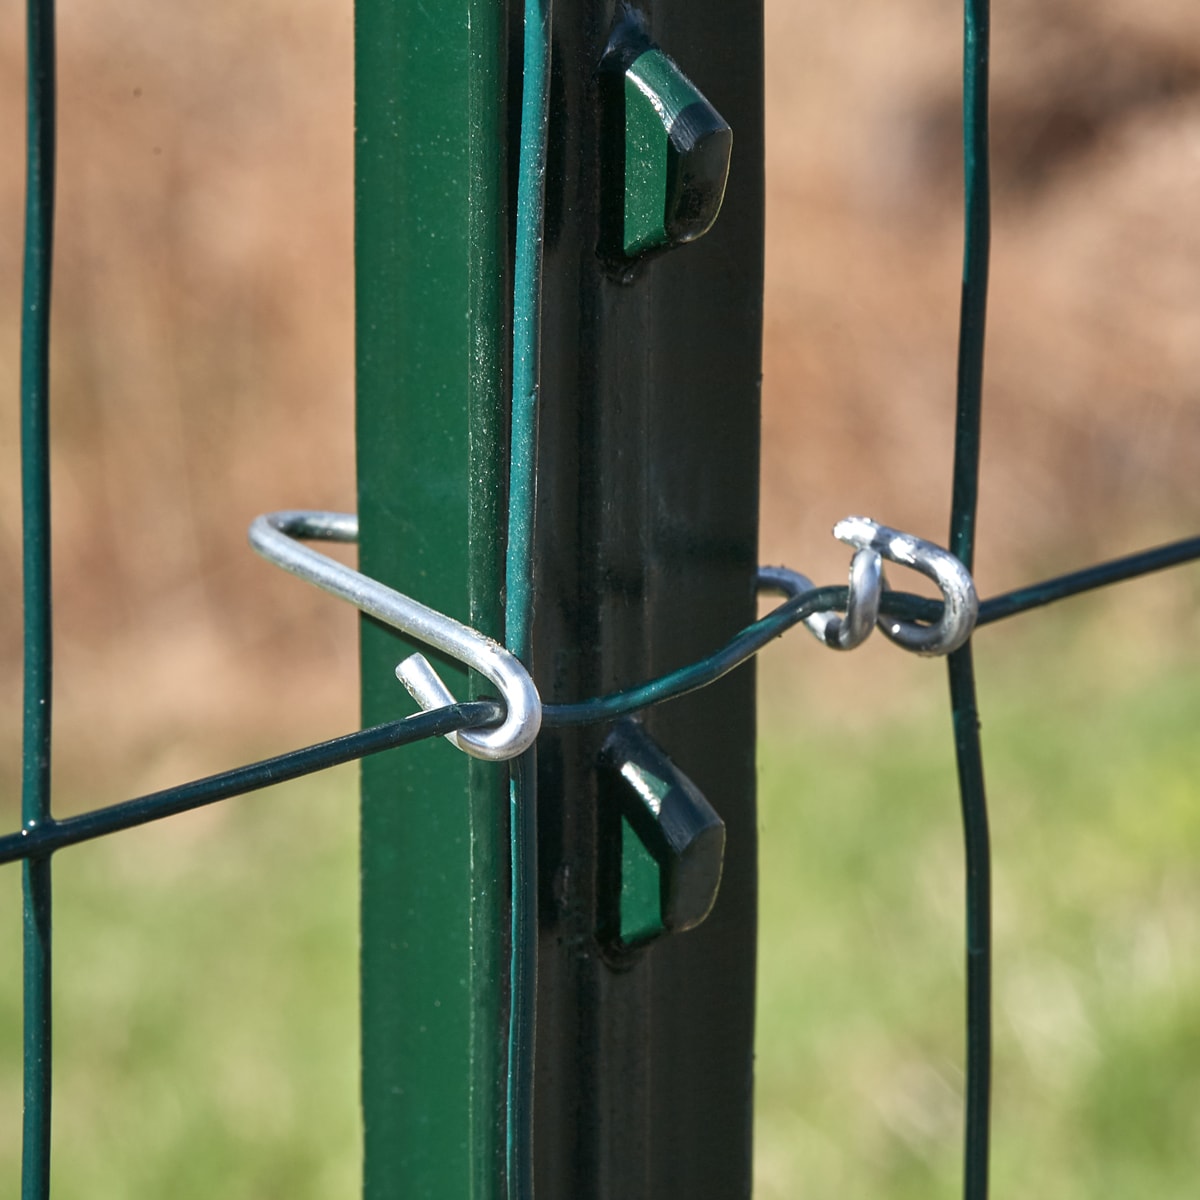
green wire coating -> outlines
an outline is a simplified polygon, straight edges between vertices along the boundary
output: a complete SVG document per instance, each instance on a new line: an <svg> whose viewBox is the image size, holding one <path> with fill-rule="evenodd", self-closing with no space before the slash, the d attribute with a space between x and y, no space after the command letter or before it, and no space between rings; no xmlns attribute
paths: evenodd
<svg viewBox="0 0 1200 1200"><path fill-rule="evenodd" d="M459 730L500 723L504 709L497 701L475 701L424 712L143 797L57 821L47 820L34 829L0 836L0 864L43 856L66 846L142 824L386 750ZM545 705L543 724L549 728L605 722L668 701L713 683L815 612L846 608L847 588L833 585L797 595L738 633L726 645L704 659L623 691L574 703ZM995 596L980 605L979 627L1080 593L1200 558L1200 538L1193 537ZM880 609L885 615L934 622L941 614L941 602L904 592L885 591Z"/></svg>
<svg viewBox="0 0 1200 1200"><path fill-rule="evenodd" d="M845 611L848 590L843 586L819 588L793 597L738 633L718 651L701 660L617 693L572 703L550 704L543 707L543 725L548 728L608 721L703 688L723 676L809 616L830 609ZM981 604L977 626L982 626L1073 596L1200 558L1200 538L1191 538L1091 567L996 596ZM941 616L942 602L903 592L884 591L880 612L889 616L934 622Z"/></svg>
<svg viewBox="0 0 1200 1200"><path fill-rule="evenodd" d="M738 633L722 648L706 658L636 686L605 696L574 703L545 705L543 709L543 727L590 724L614 719L705 687L740 665L774 639L815 613L845 605L847 588L843 587L818 588L793 597Z"/></svg>
<svg viewBox="0 0 1200 1200"><path fill-rule="evenodd" d="M988 126L989 0L964 0L963 120L964 138L964 256L959 338L950 550L970 571L973 564L978 495L982 394L990 240L990 202ZM985 1200L988 1194L991 1072L991 898L988 818L971 642L949 656L948 669L964 840L966 883L966 1083L963 1186L964 1200Z"/></svg>
<svg viewBox="0 0 1200 1200"><path fill-rule="evenodd" d="M51 853L55 850L398 746L499 720L502 712L492 701L461 704L407 718L63 821L51 818L50 775L52 661L48 399L55 151L55 16L53 0L28 0L27 188L21 352L21 433L25 649L22 830L0 838L0 862L24 860L25 1056L22 1200L45 1200L49 1195L51 1088ZM527 0L514 294L511 467L506 570L506 642L528 664L532 639L540 302L551 0ZM964 73L965 232L950 549L970 570L974 554L990 231L987 116L989 0L965 0ZM966 853L967 895L967 1095L963 1194L969 1200L987 1197L991 1043L990 850L973 665L969 643L948 664ZM532 1077L536 972L536 763L532 751L514 764L512 778L512 941L506 1172L510 1200L532 1196ZM845 606L846 588L833 586L791 598L705 659L619 693L545 708L546 727L602 722L709 685L812 613ZM1200 538L1191 538L1005 593L981 604L980 626L1077 594L1200 557ZM887 592L882 609L890 615L936 619L940 604L903 593Z"/></svg>
<svg viewBox="0 0 1200 1200"><path fill-rule="evenodd" d="M533 1095L536 1024L537 906L536 853L536 750L531 748L515 759L511 767L510 794L512 905L510 964L510 998L506 1103L506 1160L507 1194L515 1200L531 1200L533 1193Z"/></svg>
<svg viewBox="0 0 1200 1200"><path fill-rule="evenodd" d="M0 864L42 856L67 846L142 824L386 750L463 729L496 724L503 719L503 708L497 701L475 701L424 712L143 797L57 821L45 821L36 829L0 836ZM797 595L738 633L722 648L702 660L620 692L573 703L545 705L543 724L549 728L601 723L666 702L714 682L817 611L846 608L847 588L833 585ZM1191 538L991 597L980 606L979 627L1090 590L1200 558L1200 538ZM884 615L935 622L941 614L940 602L905 592L885 591L881 608Z"/></svg>
<svg viewBox="0 0 1200 1200"><path fill-rule="evenodd" d="M32 831L50 820L52 661L49 459L49 347L55 177L55 15L52 0L29 0L27 7L27 176L21 352L21 430L24 636L24 708L22 794L22 826ZM49 1195L52 1037L51 1010L52 953L51 878L49 858L26 858L23 874L24 1013L24 1083L21 1200L44 1200Z"/></svg>
<svg viewBox="0 0 1200 1200"><path fill-rule="evenodd" d="M977 624L982 625L1053 603L1085 592L1143 576L1147 574L1200 559L1200 536L1181 540L1092 566L1030 585L995 597L982 603Z"/></svg>
<svg viewBox="0 0 1200 1200"><path fill-rule="evenodd" d="M503 720L503 707L493 701L471 701L419 713L147 795L0 837L0 864L33 857L42 858L60 849L301 777L346 762L465 729Z"/></svg>
<svg viewBox="0 0 1200 1200"><path fill-rule="evenodd" d="M984 1200L988 1194L989 1174L991 1047L991 903L989 830L971 642L948 657L953 728L964 837L966 876L966 998L967 1048L963 1194L966 1200Z"/></svg>
<svg viewBox="0 0 1200 1200"><path fill-rule="evenodd" d="M981 433L981 408L990 249L990 200L988 126L989 0L965 0L963 102L964 152L964 251L957 369L955 446L949 550L971 571L973 567Z"/></svg>
<svg viewBox="0 0 1200 1200"><path fill-rule="evenodd" d="M514 278L511 429L508 527L507 531L505 619L507 647L518 659L527 664L531 653L534 600L533 546L536 488L544 197L550 57L550 0L526 0L524 35L524 63L518 179Z"/></svg>
<svg viewBox="0 0 1200 1200"><path fill-rule="evenodd" d="M508 649L527 667L531 664L534 603L534 533L540 364L541 289L550 60L551 0L526 0L514 274L510 468L506 563L505 627ZM536 802L536 750L530 749L514 763L510 781L511 920L510 999L506 1102L506 1179L508 1200L527 1200L533 1195L533 1066L536 1025Z"/></svg>

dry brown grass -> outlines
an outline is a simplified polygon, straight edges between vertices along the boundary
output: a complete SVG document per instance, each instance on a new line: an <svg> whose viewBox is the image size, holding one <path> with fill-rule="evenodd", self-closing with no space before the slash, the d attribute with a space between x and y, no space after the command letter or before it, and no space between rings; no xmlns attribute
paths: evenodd
<svg viewBox="0 0 1200 1200"><path fill-rule="evenodd" d="M85 0L60 12L60 164L53 350L57 707L65 763L122 764L111 785L118 794L228 762L230 753L283 745L354 724L354 621L348 613L264 566L245 546L245 527L255 512L297 504L353 508L350 9L316 2L205 5L194 9ZM20 34L10 5L0 56L10 140L0 187L3 209L0 271L14 283L1 314L5 459L14 465L20 209ZM3 593L15 598L20 524L11 465L0 496ZM0 656L7 682L19 672L16 600L0 623ZM16 689L6 685L4 716L12 717Z"/></svg>
<svg viewBox="0 0 1200 1200"><path fill-rule="evenodd" d="M1140 6L1111 2L1006 5L995 17L993 87L995 218L980 539L982 581L989 588L1064 557L1072 562L1195 526L1194 448L1200 444L1200 233L1188 213L1200 179L1200 9L1174 2L1143 18ZM769 557L827 551L826 526L847 509L887 514L890 522L941 538L946 525L960 244L958 96L959 36L951 6L925 1L900 5L774 4L770 20L766 381L765 546Z"/></svg>
<svg viewBox="0 0 1200 1200"><path fill-rule="evenodd" d="M244 528L254 512L291 505L352 506L351 33L349 6L304 0L176 6L79 0L61 8L61 156L54 350L55 488L59 726L67 777L94 802L226 763L232 754L292 743L354 723L354 623L340 607L272 572L245 549ZM1200 442L1200 230L1192 216L1200 184L1200 8L1186 0L1162 0L1149 11L1129 0L1019 0L997 13L994 44L996 217L979 576L988 591L1049 567L1193 531L1200 521L1194 450ZM955 6L930 0L852 5L772 0L768 32L768 223L763 556L836 580L846 559L827 532L837 517L857 510L941 539L948 501L959 258L957 84L960 39ZM19 692L19 545L15 429L19 257L22 35L15 5L0 14L0 95L8 138L0 175L0 272L9 282L0 317L0 595L0 714L11 751Z"/></svg>

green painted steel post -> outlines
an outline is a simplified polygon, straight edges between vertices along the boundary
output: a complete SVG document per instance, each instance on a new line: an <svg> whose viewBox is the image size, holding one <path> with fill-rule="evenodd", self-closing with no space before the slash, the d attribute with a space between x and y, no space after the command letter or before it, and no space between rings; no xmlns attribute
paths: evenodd
<svg viewBox="0 0 1200 1200"><path fill-rule="evenodd" d="M415 0L358 0L356 7L356 212L358 455L362 570L494 635L502 633L502 516L508 293L504 138L505 8L491 0L437 7ZM475 762L440 741L367 760L362 771L362 1081L365 1197L488 1199L501 1195L504 1164L503 1123L506 1020L507 774L503 766ZM362 626L363 718L367 725L412 710L392 670L408 650L401 638L368 620ZM470 691L466 677L449 663L436 665L459 697Z"/></svg>
<svg viewBox="0 0 1200 1200"><path fill-rule="evenodd" d="M555 9L543 288L534 675L547 705L618 690L702 658L753 617L756 567L763 212L762 10L759 1L656 0L633 11L610 0L585 0ZM749 664L714 685L642 713L639 735L603 724L545 731L539 741L539 926L534 1138L536 1192L542 1200L750 1200L756 899L755 724L754 671ZM613 774L629 785L632 765L651 812L664 813L673 789L709 834L706 803L724 824L723 864L714 904L695 904L673 930L672 882L660 878L658 921L633 906L646 862L632 864L622 824L629 812ZM613 945L614 928L636 945ZM620 252L648 250L636 263ZM672 63L689 82L668 75Z"/></svg>
<svg viewBox="0 0 1200 1200"><path fill-rule="evenodd" d="M543 698L565 702L615 689L703 656L751 618L754 603L762 216L761 14L705 0L662 4L648 27L728 119L738 148L722 217L703 243L632 265L609 260L603 228L624 155L610 156L601 62L621 9L600 1L559 10L555 25L546 182L540 414L533 667ZM471 0L457 13L406 0L359 0L357 12L357 249L361 564L364 570L492 633L498 632L503 556L507 341L512 187L504 155L518 128L504 45L517 57L517 5ZM537 1047L517 1068L534 1067L534 1174L543 1197L748 1196L755 902L753 669L745 668L716 687L647 715L647 730L712 802L730 834L717 902L700 928L624 955L605 941L620 824L598 781L605 725L546 735L539 758ZM510 919L505 775L432 744L363 767L363 1085L367 1196L523 1199L528 1180L505 1196L505 1085ZM363 631L364 721L380 721L402 709L392 670L407 648L369 621ZM689 139L681 195L694 196L710 163ZM664 196L664 231L678 223Z"/></svg>

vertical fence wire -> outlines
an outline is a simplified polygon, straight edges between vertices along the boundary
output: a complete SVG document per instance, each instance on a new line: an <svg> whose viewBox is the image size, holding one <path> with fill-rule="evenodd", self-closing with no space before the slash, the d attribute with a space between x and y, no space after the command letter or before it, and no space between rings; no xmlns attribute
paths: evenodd
<svg viewBox="0 0 1200 1200"><path fill-rule="evenodd" d="M27 7L27 177L21 341L21 450L23 534L24 702L22 789L22 825L25 830L50 822L51 689L52 677L49 453L49 351L55 160L55 18L53 0L29 0ZM51 879L49 855L28 858L23 871L24 1012L24 1082L22 1200L41 1200L49 1194L51 1077Z"/></svg>
<svg viewBox="0 0 1200 1200"><path fill-rule="evenodd" d="M950 550L971 570L973 562L978 493L982 391L990 238L988 128L989 0L965 0L963 95L964 164L964 254L959 339ZM948 668L963 826L966 880L967 1053L963 1191L966 1200L984 1200L988 1193L991 1051L991 904L989 830L971 642L949 657Z"/></svg>
<svg viewBox="0 0 1200 1200"><path fill-rule="evenodd" d="M514 276L511 432L505 611L506 641L512 653L527 666L531 664L534 597L534 521L536 505L537 445L540 369L541 284L550 61L551 0L525 0L523 61ZM533 1195L533 1075L536 1022L537 883L536 750L530 749L513 764L510 783L511 915L510 1008L508 1048L506 1159L508 1200L526 1200Z"/></svg>

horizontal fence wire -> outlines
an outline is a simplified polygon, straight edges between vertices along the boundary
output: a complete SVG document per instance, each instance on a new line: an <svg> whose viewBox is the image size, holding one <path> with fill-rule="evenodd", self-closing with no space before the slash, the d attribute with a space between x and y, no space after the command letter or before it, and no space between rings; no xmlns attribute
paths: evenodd
<svg viewBox="0 0 1200 1200"><path fill-rule="evenodd" d="M0 864L46 856L58 849L294 779L370 755L461 730L496 725L504 718L503 706L493 699L461 703L417 714L106 807L59 820L47 820L0 837ZM543 708L543 728L555 728L602 723L654 707L710 685L751 658L776 639L819 612L845 609L848 588L828 585L799 593L744 629L712 655L628 689L572 703L546 704ZM1200 536L1179 541L1006 592L981 602L977 628L1080 594L1200 559ZM884 591L880 612L892 617L933 622L941 616L942 602L905 592Z"/></svg>
<svg viewBox="0 0 1200 1200"><path fill-rule="evenodd" d="M982 603L977 624L984 625L1093 590L1200 559L1200 537L1191 537L1095 565L1002 594Z"/></svg>
<svg viewBox="0 0 1200 1200"><path fill-rule="evenodd" d="M498 722L503 718L503 707L494 701L482 700L451 705L335 738L188 783L59 820L51 820L0 838L0 864L20 859L46 856L53 851L308 775L350 761L431 738Z"/></svg>
<svg viewBox="0 0 1200 1200"><path fill-rule="evenodd" d="M816 588L796 595L744 629L713 654L674 671L616 693L576 702L543 705L543 726L549 728L613 720L708 686L811 616L829 610L845 611L848 589L841 585ZM1200 559L1200 537L1194 537L1041 581L985 600L980 605L976 628L1080 594ZM883 592L881 612L887 616L934 623L942 616L943 602L901 591L889 590Z"/></svg>

